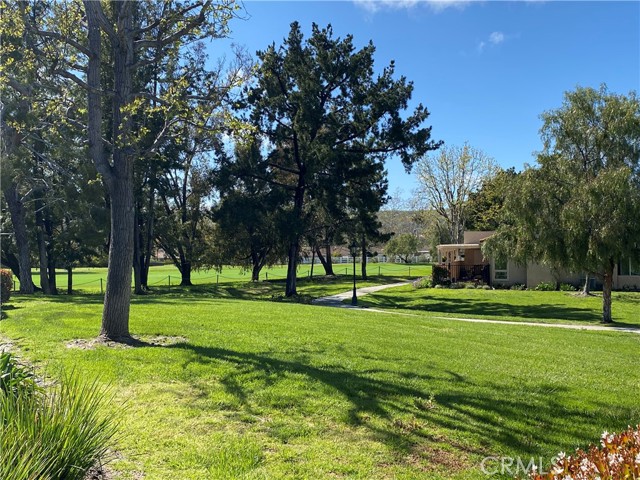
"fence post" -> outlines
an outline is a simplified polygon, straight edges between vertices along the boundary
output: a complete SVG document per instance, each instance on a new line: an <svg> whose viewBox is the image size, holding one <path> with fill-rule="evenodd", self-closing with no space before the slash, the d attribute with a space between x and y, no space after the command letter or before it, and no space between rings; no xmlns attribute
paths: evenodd
<svg viewBox="0 0 640 480"><path fill-rule="evenodd" d="M267 282L268 280L268 272L265 272L265 276Z"/></svg>
<svg viewBox="0 0 640 480"><path fill-rule="evenodd" d="M379 273L378 271L378 276L381 276L381 267L380 266L378 267Z"/></svg>
<svg viewBox="0 0 640 480"><path fill-rule="evenodd" d="M348 268L345 268L345 275L348 275Z"/></svg>
<svg viewBox="0 0 640 480"><path fill-rule="evenodd" d="M17 279L18 278L12 275L13 292L16 292L16 284L17 282L13 279Z"/></svg>
<svg viewBox="0 0 640 480"><path fill-rule="evenodd" d="M169 274L168 279L168 285L170 288L171 284L171 277Z"/></svg>
<svg viewBox="0 0 640 480"><path fill-rule="evenodd" d="M100 291L102 295L103 293L103 280L104 279L100 278Z"/></svg>
<svg viewBox="0 0 640 480"><path fill-rule="evenodd" d="M220 283L219 282L219 274L217 274L216 277L216 284Z"/></svg>
<svg viewBox="0 0 640 480"><path fill-rule="evenodd" d="M411 268L409 265L408 269L409 267L409 272L408 276L410 277L411 276L410 273Z"/></svg>

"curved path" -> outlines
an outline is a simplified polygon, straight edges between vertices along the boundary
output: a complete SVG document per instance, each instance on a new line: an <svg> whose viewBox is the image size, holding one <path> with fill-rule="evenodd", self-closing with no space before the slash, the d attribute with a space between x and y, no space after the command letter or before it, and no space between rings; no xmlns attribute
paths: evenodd
<svg viewBox="0 0 640 480"><path fill-rule="evenodd" d="M640 334L640 328L597 325L586 325L532 322L512 321L484 319L434 316L430 318L442 320L459 321L473 323L481 323L507 325L518 325L538 327L559 328L574 330L601 331L618 332ZM373 308L353 306L343 302L352 298L353 292L351 289L350 291L315 299L312 303L316 305L333 307L357 309L365 311L398 315L419 317L423 315ZM408 285L409 281L400 283L388 284L362 288L356 290L358 298L367 294L390 288Z"/></svg>

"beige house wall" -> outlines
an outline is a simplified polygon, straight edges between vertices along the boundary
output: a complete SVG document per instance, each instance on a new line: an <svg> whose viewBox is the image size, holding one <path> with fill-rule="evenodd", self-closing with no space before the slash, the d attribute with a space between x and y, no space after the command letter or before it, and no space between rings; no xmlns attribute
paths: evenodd
<svg viewBox="0 0 640 480"><path fill-rule="evenodd" d="M618 275L617 270L614 272L613 283L613 288L617 290L620 289L625 289L640 290L640 276L636 275Z"/></svg>
<svg viewBox="0 0 640 480"><path fill-rule="evenodd" d="M522 284L526 284L527 271L526 267L517 265L516 263L511 260L508 260L507 265L507 279L495 279L495 264L494 259L491 259L491 278L492 284L505 285Z"/></svg>

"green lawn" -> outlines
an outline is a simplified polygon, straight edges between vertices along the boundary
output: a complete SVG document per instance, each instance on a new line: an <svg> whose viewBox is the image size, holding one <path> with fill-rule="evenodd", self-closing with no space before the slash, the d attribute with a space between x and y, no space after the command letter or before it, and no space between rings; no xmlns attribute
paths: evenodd
<svg viewBox="0 0 640 480"><path fill-rule="evenodd" d="M65 347L73 339L94 337L99 329L102 296L14 297L0 326L0 334L17 342L23 353L55 376L61 367L78 370L87 380L97 376L115 388L123 418L112 465L125 478L174 479L381 478L485 478L479 471L480 460L487 455L551 456L596 441L603 430L615 431L640 421L639 335L608 332L569 331L521 326L470 324L431 318L429 311L416 317L237 298L231 288L209 286L172 292L133 298L131 328L136 335L184 336L178 344L162 347L74 349ZM472 303L469 294L488 295L496 292L455 290L463 305ZM339 282L322 287L318 281L306 284L318 294L344 285ZM537 297L543 303L556 301L552 291Z"/></svg>
<svg viewBox="0 0 640 480"><path fill-rule="evenodd" d="M517 291L511 290L453 289L415 289L411 285L382 291L364 297L360 303L365 306L404 311L429 317L438 316L446 316L468 318L480 318L517 321L531 321L547 323L595 324L600 323L602 316L602 301L601 292L586 298L571 292ZM615 326L625 326L640 327L640 292L613 292L612 297L612 310Z"/></svg>
<svg viewBox="0 0 640 480"><path fill-rule="evenodd" d="M238 267L225 266L220 272L213 270L197 270L192 272L192 283L196 285L211 285L244 282L250 280L250 273ZM431 264L422 264L412 265L385 263L369 263L368 272L371 276L384 278L389 277L417 277L431 275ZM83 293L96 293L100 292L102 280L102 288L106 287L107 268L75 268L73 272L73 286L74 292ZM149 288L158 288L178 285L181 279L179 270L173 265L151 266L149 274ZM263 270L260 276L262 280L276 281L286 279L287 266L274 266ZM353 276L353 264L334 264L334 273L339 276ZM66 292L67 284L67 274L65 270L56 271L57 285L61 292ZM309 277L311 266L303 264L298 267L298 278L303 279ZM323 276L325 271L321 265L314 265L314 277ZM39 274L37 270L33 270L32 275L35 285L40 285ZM14 282L19 288L19 280L14 276ZM356 274L360 275L360 264L356 268Z"/></svg>

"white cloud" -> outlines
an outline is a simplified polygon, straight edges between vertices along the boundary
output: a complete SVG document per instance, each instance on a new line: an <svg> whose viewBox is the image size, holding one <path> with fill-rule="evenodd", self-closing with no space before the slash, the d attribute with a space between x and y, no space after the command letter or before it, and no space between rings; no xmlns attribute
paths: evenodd
<svg viewBox="0 0 640 480"><path fill-rule="evenodd" d="M463 8L472 0L352 0L356 5L372 14L382 10L410 10L419 5L430 7L433 11L438 12L442 11L450 7Z"/></svg>
<svg viewBox="0 0 640 480"><path fill-rule="evenodd" d="M489 40L491 43L496 45L502 43L505 39L505 35L501 32L499 32L495 31L497 32L492 32L489 36Z"/></svg>
<svg viewBox="0 0 640 480"><path fill-rule="evenodd" d="M494 31L485 39L480 41L477 45L477 49L478 53L482 53L486 48L488 46L495 46L500 44L506 41L507 37L503 32Z"/></svg>

